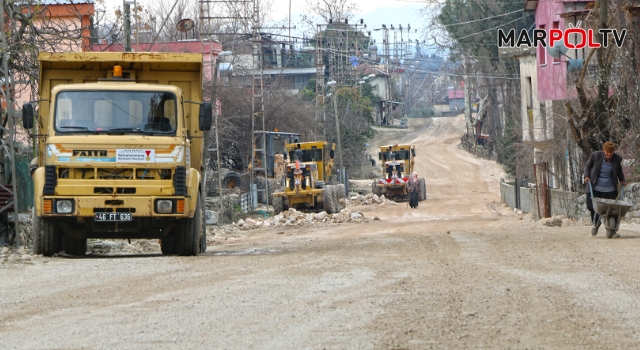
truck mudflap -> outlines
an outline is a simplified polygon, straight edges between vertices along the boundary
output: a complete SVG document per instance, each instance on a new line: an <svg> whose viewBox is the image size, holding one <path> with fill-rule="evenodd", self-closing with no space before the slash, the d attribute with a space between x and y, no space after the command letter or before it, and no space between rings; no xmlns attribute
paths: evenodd
<svg viewBox="0 0 640 350"><path fill-rule="evenodd" d="M401 178L396 178L382 179L378 180L378 184L387 186L390 185L403 185L409 182L409 177L403 177Z"/></svg>
<svg viewBox="0 0 640 350"><path fill-rule="evenodd" d="M189 216L189 210L191 203L190 197L154 196L149 197L123 196L112 197L100 196L43 196L41 202L36 207L36 215L47 217L89 217L94 218L97 213L130 213L132 218L141 217L166 217L185 218ZM58 200L72 200L72 204L71 212L63 213L57 213L56 204ZM172 209L167 213L158 213L156 209L158 200L170 200Z"/></svg>

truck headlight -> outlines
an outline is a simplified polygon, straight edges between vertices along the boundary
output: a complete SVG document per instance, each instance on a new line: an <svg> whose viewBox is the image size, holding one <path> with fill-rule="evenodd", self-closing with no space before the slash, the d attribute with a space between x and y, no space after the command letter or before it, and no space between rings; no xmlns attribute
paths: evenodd
<svg viewBox="0 0 640 350"><path fill-rule="evenodd" d="M56 213L63 214L67 214L72 213L73 209L73 200L67 199L60 199L55 201L56 205Z"/></svg>
<svg viewBox="0 0 640 350"><path fill-rule="evenodd" d="M158 200L156 203L156 211L159 213L171 213L172 211L172 201L170 200Z"/></svg>

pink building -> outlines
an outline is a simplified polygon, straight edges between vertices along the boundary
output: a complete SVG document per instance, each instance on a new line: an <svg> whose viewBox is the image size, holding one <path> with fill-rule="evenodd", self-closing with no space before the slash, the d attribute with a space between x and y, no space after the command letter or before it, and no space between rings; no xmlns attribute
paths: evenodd
<svg viewBox="0 0 640 350"><path fill-rule="evenodd" d="M536 54L538 89L538 98L540 101L551 100L563 100L568 98L567 87L567 68L566 63L563 63L564 57L559 58L555 58L549 55L546 48L539 46L536 50ZM525 5L525 10L535 10L535 28L547 31L551 29L559 29L563 30L565 27L564 19L560 16L564 11L564 3L560 0L526 0Z"/></svg>
<svg viewBox="0 0 640 350"><path fill-rule="evenodd" d="M570 50L556 58L551 56L545 48L541 46L536 49L536 54L538 86L538 100L543 101L553 101L570 99L576 97L575 87L567 84L568 66L579 68L583 59L588 55L587 49L576 49ZM541 29L547 32L551 29L565 30L571 25L582 23L581 27L586 29L590 26L586 21L587 16L594 4L594 0L525 0L525 10L535 11L535 25L537 29ZM569 41L575 44L576 38L570 37Z"/></svg>
<svg viewBox="0 0 640 350"><path fill-rule="evenodd" d="M29 11L36 14L33 23L34 28L41 30L45 28L44 32L59 30L64 37L60 38L52 34L40 34L38 40L44 45L37 48L41 51L72 52L89 51L90 45L91 17L95 14L94 0L43 0L38 2L37 6L24 7L22 11ZM14 108L19 108L22 104L35 98L37 93L26 76L18 74L14 78L16 82L13 93ZM3 99L1 107L6 108L6 103Z"/></svg>

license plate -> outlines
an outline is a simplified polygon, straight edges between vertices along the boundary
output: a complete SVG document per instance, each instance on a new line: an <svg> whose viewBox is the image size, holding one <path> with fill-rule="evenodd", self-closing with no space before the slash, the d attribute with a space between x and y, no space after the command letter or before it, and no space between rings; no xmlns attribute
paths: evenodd
<svg viewBox="0 0 640 350"><path fill-rule="evenodd" d="M106 221L110 222L121 221L132 221L132 217L131 213L95 213L94 216L94 220L97 221Z"/></svg>

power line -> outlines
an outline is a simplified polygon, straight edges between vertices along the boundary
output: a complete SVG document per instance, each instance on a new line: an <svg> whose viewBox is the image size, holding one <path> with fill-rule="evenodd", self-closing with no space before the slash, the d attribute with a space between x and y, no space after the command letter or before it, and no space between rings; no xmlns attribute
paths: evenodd
<svg viewBox="0 0 640 350"><path fill-rule="evenodd" d="M454 40L458 41L458 42L463 39L465 39L469 37L489 31L493 30L497 30L499 28L503 26L517 21L523 19L528 16L527 14L527 16L523 16L515 19L511 21L504 23L502 23L498 26L484 30L477 32L471 34L460 38L455 38Z"/></svg>
<svg viewBox="0 0 640 350"><path fill-rule="evenodd" d="M507 13L489 17L479 19L466 22L456 23L445 25L444 24L442 25L446 27L458 25L463 25L471 23L473 23L490 19L496 18L513 14L524 11L524 9L519 9L521 10L518 10Z"/></svg>

